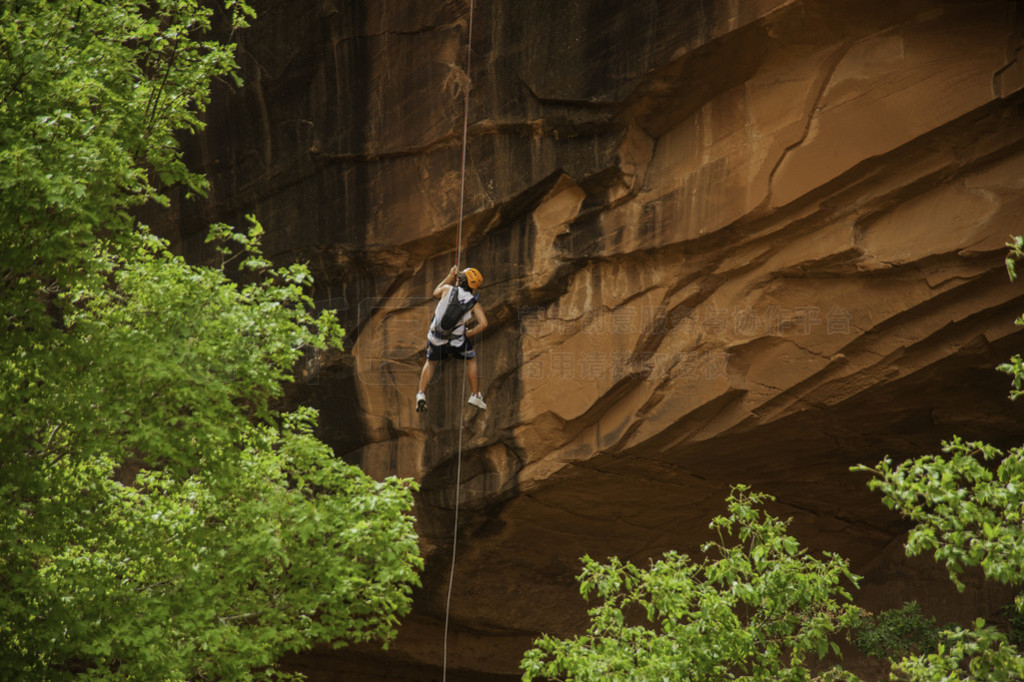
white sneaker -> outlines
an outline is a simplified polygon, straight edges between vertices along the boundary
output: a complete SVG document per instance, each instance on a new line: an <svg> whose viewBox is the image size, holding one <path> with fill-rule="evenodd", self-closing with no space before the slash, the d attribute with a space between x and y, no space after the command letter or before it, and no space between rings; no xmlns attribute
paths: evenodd
<svg viewBox="0 0 1024 682"><path fill-rule="evenodd" d="M418 392L416 396L416 412L426 412L426 394L422 392Z"/></svg>
<svg viewBox="0 0 1024 682"><path fill-rule="evenodd" d="M481 393L476 393L469 396L468 403L482 410L486 410L487 408L486 404L483 400Z"/></svg>

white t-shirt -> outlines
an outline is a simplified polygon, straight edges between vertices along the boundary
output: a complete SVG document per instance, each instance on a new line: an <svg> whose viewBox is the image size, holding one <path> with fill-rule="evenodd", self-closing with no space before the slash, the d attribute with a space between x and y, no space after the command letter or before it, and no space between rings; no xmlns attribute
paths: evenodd
<svg viewBox="0 0 1024 682"><path fill-rule="evenodd" d="M435 345L450 345L457 348L462 346L465 340L466 324L474 316L471 308L463 316L458 325L453 331L451 337L447 339L435 335L434 330L440 323L448 306L452 285L445 285L442 296L435 309L433 318L427 335L430 342ZM460 287L455 286L459 301L464 303L469 301L476 295Z"/></svg>

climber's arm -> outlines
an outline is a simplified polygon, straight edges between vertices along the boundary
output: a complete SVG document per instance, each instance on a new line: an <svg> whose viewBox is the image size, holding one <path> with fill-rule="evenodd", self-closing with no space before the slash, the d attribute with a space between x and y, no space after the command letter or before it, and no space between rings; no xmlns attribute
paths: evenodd
<svg viewBox="0 0 1024 682"><path fill-rule="evenodd" d="M441 281L434 289L432 294L434 298L439 299L444 295L446 287L453 285L455 283L458 271L457 265L454 265L444 280Z"/></svg>
<svg viewBox="0 0 1024 682"><path fill-rule="evenodd" d="M479 304L474 306L472 310L475 323L473 327L466 332L466 337L469 338L477 335L483 332L489 324L482 308Z"/></svg>

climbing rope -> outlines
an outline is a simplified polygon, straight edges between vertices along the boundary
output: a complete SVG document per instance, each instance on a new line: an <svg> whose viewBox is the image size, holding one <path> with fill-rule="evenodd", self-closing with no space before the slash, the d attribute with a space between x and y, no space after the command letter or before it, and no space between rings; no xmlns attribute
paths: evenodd
<svg viewBox="0 0 1024 682"><path fill-rule="evenodd" d="M460 403L456 475L453 539L445 610L443 650L442 682L446 682L447 671L449 619L456 560L459 518L461 471L461 464L466 396L466 365L465 360L462 364L462 382ZM469 103L471 80L471 55L474 0L469 0L469 8L466 53L464 110L462 136L459 201L456 244L457 250L456 263L461 265L462 237L468 133Z"/></svg>

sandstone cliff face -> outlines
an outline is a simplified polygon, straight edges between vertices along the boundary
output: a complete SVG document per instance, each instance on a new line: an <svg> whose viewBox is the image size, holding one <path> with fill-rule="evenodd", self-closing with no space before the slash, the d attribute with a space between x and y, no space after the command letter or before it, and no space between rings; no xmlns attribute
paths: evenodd
<svg viewBox="0 0 1024 682"><path fill-rule="evenodd" d="M320 407L325 440L374 476L407 475L422 482L417 514L427 561L423 590L392 651L317 652L293 663L317 679L437 679L453 529L457 444L462 441L459 542L452 601L448 667L474 680L515 678L519 657L538 632L575 633L585 617L574 579L583 553L642 561L672 547L693 553L733 482L771 492L803 543L844 553L869 580L861 595L868 607L889 607L915 597L945 619L996 606L997 596L980 589L958 598L929 563L902 560L901 527L849 466L928 452L952 434L1018 443L1022 428L994 366L1021 344L1013 323L1024 301L1002 270L1003 243L1024 230L1024 105L1020 15L1016 2L912 0L633 0L476 0L470 82L464 73L468 2L424 2L263 0L258 22L240 37L245 89L220 92L191 154L214 182L208 202L183 207L173 228L184 253L203 259L199 226L253 212L264 222L274 259L308 261L317 277L320 304L337 309L349 333L346 355L310 358L293 397ZM461 376L453 363L438 372L425 416L415 413L413 400L431 308L430 291L456 259L463 93L471 81L463 261L485 273L482 300L492 324L478 345L487 412L467 407L460 437Z"/></svg>

